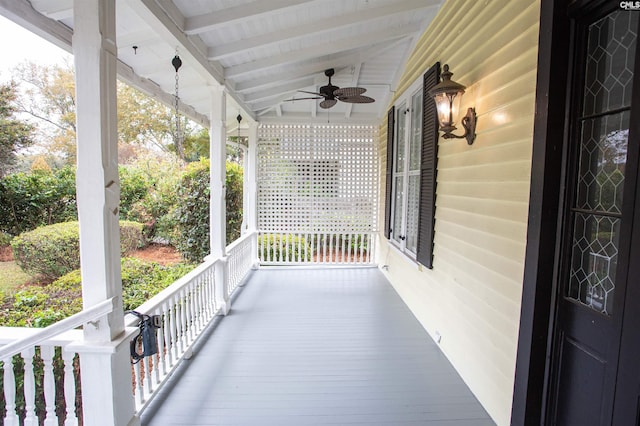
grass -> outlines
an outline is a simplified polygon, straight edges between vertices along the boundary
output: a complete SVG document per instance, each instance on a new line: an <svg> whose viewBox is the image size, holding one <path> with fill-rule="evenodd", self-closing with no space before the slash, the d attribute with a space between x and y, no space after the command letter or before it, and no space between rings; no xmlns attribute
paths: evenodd
<svg viewBox="0 0 640 426"><path fill-rule="evenodd" d="M22 270L13 260L8 262L0 262L0 292L5 293L13 293L20 287L34 278Z"/></svg>

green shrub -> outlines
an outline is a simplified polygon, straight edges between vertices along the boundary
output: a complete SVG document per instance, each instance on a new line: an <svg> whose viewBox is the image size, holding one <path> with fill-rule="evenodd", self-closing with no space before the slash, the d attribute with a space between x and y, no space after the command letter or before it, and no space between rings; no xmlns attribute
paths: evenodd
<svg viewBox="0 0 640 426"><path fill-rule="evenodd" d="M12 174L0 179L0 230L13 235L32 230L40 226L77 219L76 195L75 186L75 169L66 167L54 173L44 173L40 172Z"/></svg>
<svg viewBox="0 0 640 426"><path fill-rule="evenodd" d="M120 192L120 201L119 210L121 219L128 219L135 204L141 201L148 193L152 183L149 177L141 170L137 168L125 166L119 166Z"/></svg>
<svg viewBox="0 0 640 426"><path fill-rule="evenodd" d="M0 232L0 247L8 246L10 243L13 237L9 234L5 232L1 231Z"/></svg>
<svg viewBox="0 0 640 426"><path fill-rule="evenodd" d="M23 270L33 275L40 275L48 279L55 279L80 267L79 232L79 223L74 221L45 226L19 235L12 240L11 244L16 262ZM146 244L142 233L143 225L135 222L120 221L121 251L123 255Z"/></svg>
<svg viewBox="0 0 640 426"><path fill-rule="evenodd" d="M121 192L121 204L123 203L122 199L128 199L131 206L121 209L121 219L133 220L145 224L149 238L158 237L171 242L172 234L176 226L175 218L169 213L175 207L178 201L177 190L182 174L182 167L180 162L146 157L141 157L135 162L127 166L128 172L123 172L121 176L123 188L129 179L125 174L130 173L132 182L139 182L142 175L147 183L144 196L136 199ZM136 192L127 190L125 192Z"/></svg>
<svg viewBox="0 0 640 426"><path fill-rule="evenodd" d="M209 159L202 159L198 162L190 163L184 173L177 192L179 198L177 206L173 213L177 226L172 239L178 249L187 260L198 262L210 253L209 228L210 204L209 206L210 192ZM240 236L242 217L242 168L234 163L226 162L226 187L227 221L226 235L227 243L231 243Z"/></svg>
<svg viewBox="0 0 640 426"><path fill-rule="evenodd" d="M300 260L305 261L311 260L312 248L307 242L305 237L291 234L284 235L276 234L263 234L259 239L258 247L259 253L259 257L263 260L279 261L279 260L292 262Z"/></svg>
<svg viewBox="0 0 640 426"><path fill-rule="evenodd" d="M80 270L74 270L46 286L32 286L16 293L13 297L5 296L0 313L0 326L39 327L44 327L69 316L82 310L82 298L81 275ZM171 266L164 266L154 262L147 262L132 258L122 258L121 263L124 310L134 309L186 274L193 269L194 265L188 264L179 264Z"/></svg>

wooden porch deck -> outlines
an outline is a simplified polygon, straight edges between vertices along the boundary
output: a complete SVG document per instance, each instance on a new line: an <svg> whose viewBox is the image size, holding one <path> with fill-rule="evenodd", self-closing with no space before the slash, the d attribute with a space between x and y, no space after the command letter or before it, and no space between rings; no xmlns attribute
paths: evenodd
<svg viewBox="0 0 640 426"><path fill-rule="evenodd" d="M333 269L276 269L264 268L254 272L233 303L231 313L217 324L214 331L205 335L190 360L185 361L143 414L142 425L448 425L495 425L433 341L379 271L375 268Z"/></svg>

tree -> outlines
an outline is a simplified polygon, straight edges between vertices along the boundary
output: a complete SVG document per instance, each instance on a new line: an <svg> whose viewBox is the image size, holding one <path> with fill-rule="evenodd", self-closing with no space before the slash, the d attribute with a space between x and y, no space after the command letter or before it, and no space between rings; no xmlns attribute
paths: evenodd
<svg viewBox="0 0 640 426"><path fill-rule="evenodd" d="M73 69L71 64L49 66L36 64L32 62L25 62L15 67L13 73L14 79L19 82L20 89L17 101L19 111L30 115L35 121L38 132L39 143L50 151L56 152L65 159L67 163L74 163L76 155L76 114L75 85Z"/></svg>
<svg viewBox="0 0 640 426"><path fill-rule="evenodd" d="M2 177L10 171L12 166L15 165L17 157L16 152L20 149L27 147L33 144L32 134L33 130L32 126L15 118L16 108L14 104L16 97L16 85L12 81L11 83L0 86L0 177Z"/></svg>
<svg viewBox="0 0 640 426"><path fill-rule="evenodd" d="M18 111L28 114L34 119L39 132L39 143L50 152L55 152L64 159L66 164L74 164L76 153L76 112L74 71L71 64L47 66L26 62L15 67L13 73L21 88L17 99ZM118 142L121 147L139 146L158 151L176 153L175 132L175 117L173 109L122 82L118 82L117 92L118 106ZM199 127L182 115L181 122L185 143L192 146L188 152L190 161L197 160L205 148L204 135Z"/></svg>
<svg viewBox="0 0 640 426"><path fill-rule="evenodd" d="M170 146L173 142L172 122L174 114L170 108L139 91L123 83L118 82L118 137L120 145L146 145L167 152L171 151Z"/></svg>

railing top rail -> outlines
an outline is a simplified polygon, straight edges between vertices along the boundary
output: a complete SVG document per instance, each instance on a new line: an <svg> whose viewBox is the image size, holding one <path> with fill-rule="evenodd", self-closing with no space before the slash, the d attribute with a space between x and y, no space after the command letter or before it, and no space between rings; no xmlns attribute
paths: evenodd
<svg viewBox="0 0 640 426"><path fill-rule="evenodd" d="M8 327L0 326L0 346L5 345L26 337L31 336L43 330L42 328L16 327ZM62 346L81 339L83 331L79 329L74 329L65 331L56 335L51 338L39 341L37 345Z"/></svg>
<svg viewBox="0 0 640 426"><path fill-rule="evenodd" d="M39 343L49 340L62 333L73 329L110 313L114 311L116 298L113 297L62 320L21 339L5 345L0 348L0 360L3 360Z"/></svg>
<svg viewBox="0 0 640 426"><path fill-rule="evenodd" d="M226 252L228 253L234 250L235 248L253 237L255 237L256 233L254 230L253 232L249 232L234 241L226 247Z"/></svg>
<svg viewBox="0 0 640 426"><path fill-rule="evenodd" d="M194 269L154 296L135 309L142 313L147 313L156 309L168 299L178 293L181 289L195 278L220 261L222 259L217 259L205 258L205 261L199 265ZM255 236L255 232L250 232L234 241L225 248L228 253L245 241ZM125 321L126 325L130 326L136 324L139 318L129 315Z"/></svg>

